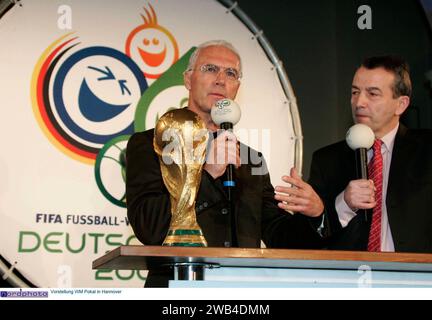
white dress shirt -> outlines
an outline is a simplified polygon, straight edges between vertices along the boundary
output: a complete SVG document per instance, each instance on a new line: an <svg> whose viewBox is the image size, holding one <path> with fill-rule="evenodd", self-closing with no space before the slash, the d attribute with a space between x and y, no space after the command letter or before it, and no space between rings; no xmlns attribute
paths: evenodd
<svg viewBox="0 0 432 320"><path fill-rule="evenodd" d="M383 160L383 182L382 209L381 232L381 251L394 252L394 244L388 219L386 203L386 199L389 175L392 155L395 137L399 127L399 123L395 128L383 137L381 139L383 142L381 149ZM343 228L347 226L351 219L355 217L356 213L349 208L344 199L344 191L337 196L335 201L335 205L339 220ZM373 155L373 150L369 149L367 153L368 159L368 164Z"/></svg>

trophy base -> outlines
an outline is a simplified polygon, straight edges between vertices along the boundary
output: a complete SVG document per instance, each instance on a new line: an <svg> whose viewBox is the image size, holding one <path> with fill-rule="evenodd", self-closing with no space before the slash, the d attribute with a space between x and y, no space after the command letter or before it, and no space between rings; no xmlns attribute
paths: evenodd
<svg viewBox="0 0 432 320"><path fill-rule="evenodd" d="M169 230L168 234L165 239L162 245L165 246L176 246L207 247L207 243L203 235L201 230L193 229L178 229L174 230Z"/></svg>

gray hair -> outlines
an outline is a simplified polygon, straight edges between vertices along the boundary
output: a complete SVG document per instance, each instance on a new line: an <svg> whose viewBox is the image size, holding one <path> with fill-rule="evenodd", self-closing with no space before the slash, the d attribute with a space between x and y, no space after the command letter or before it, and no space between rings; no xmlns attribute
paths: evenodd
<svg viewBox="0 0 432 320"><path fill-rule="evenodd" d="M195 68L195 64L199 55L200 51L205 48L212 46L221 46L226 48L230 50L237 55L237 56L239 60L239 71L241 75L242 71L242 66L241 59L240 55L235 47L230 43L224 40L212 40L203 43L199 45L190 57L189 62L187 68L185 72L191 71Z"/></svg>

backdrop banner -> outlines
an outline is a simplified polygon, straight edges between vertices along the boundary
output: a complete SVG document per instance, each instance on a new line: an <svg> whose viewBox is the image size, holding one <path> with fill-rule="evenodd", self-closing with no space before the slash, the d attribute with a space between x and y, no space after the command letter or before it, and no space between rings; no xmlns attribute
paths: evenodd
<svg viewBox="0 0 432 320"><path fill-rule="evenodd" d="M142 287L147 273L135 270L92 270L91 261L120 245L138 244L127 219L125 200L125 150L128 138L135 132L153 128L157 119L167 110L186 106L188 93L183 84L183 73L194 47L208 40L223 39L232 43L242 56L243 72L242 84L236 100L242 108L242 118L235 130L241 141L263 152L268 164L273 184L281 183L281 176L288 173L294 162L294 138L290 107L275 69L256 39L242 22L218 1L206 0L130 0L126 1L110 0L21 0L22 6L16 5L0 19L0 89L0 104L4 114L0 119L0 132L5 139L0 152L0 255L34 285L44 287Z"/></svg>

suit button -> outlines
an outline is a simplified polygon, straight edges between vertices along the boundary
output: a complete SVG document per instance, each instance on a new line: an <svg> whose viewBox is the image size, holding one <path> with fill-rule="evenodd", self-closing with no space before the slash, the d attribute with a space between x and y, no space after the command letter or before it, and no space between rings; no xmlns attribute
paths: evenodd
<svg viewBox="0 0 432 320"><path fill-rule="evenodd" d="M224 244L225 247L230 247L231 245L232 244L228 241L224 242Z"/></svg>
<svg viewBox="0 0 432 320"><path fill-rule="evenodd" d="M228 209L227 208L223 208L221 211L222 214L224 215L228 214Z"/></svg>
<svg viewBox="0 0 432 320"><path fill-rule="evenodd" d="M208 207L208 203L206 202L203 203L204 208L207 208Z"/></svg>

